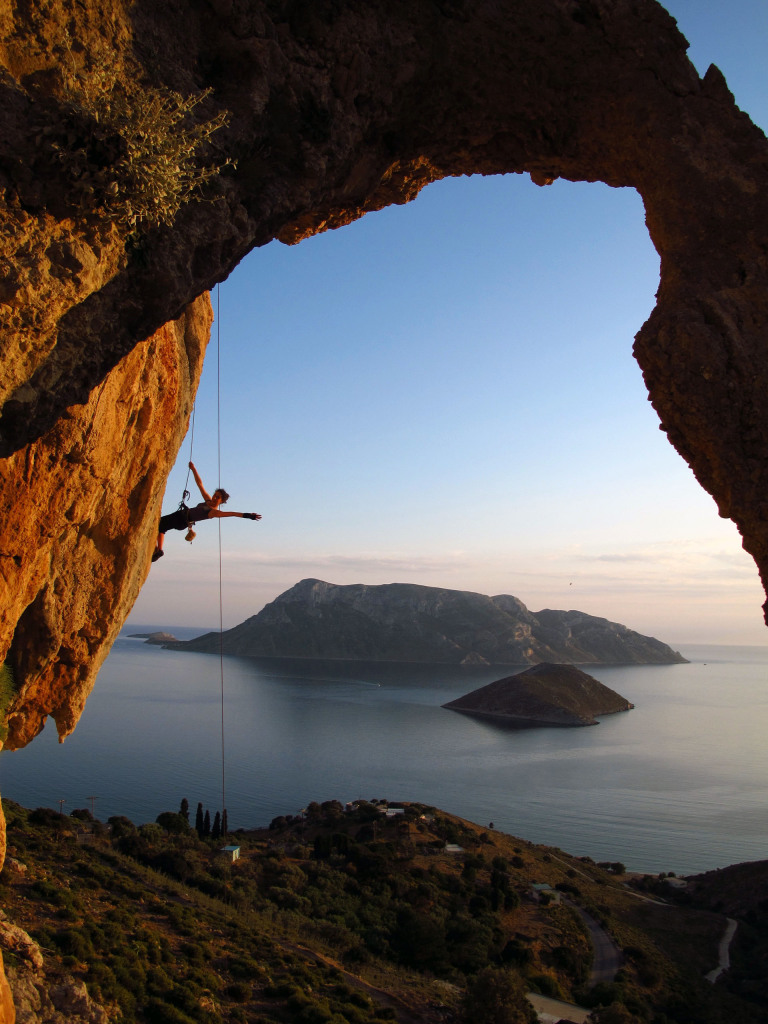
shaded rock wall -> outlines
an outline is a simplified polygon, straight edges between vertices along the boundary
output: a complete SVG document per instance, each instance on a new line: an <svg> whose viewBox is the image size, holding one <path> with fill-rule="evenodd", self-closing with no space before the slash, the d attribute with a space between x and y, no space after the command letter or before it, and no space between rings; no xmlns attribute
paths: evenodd
<svg viewBox="0 0 768 1024"><path fill-rule="evenodd" d="M102 499L111 525L97 525L92 509L72 509L66 442L57 423L76 404L103 416L102 381L122 359L230 271L248 250L277 237L288 244L392 203L406 203L429 181L451 174L527 172L541 185L559 176L637 188L645 201L648 229L662 260L658 305L637 336L635 351L663 428L725 515L735 520L764 578L768 581L768 359L768 142L735 105L717 68L701 79L686 57L686 41L656 0L339 0L321 5L311 0L175 0L54 0L49 4L20 4L0 10L0 287L3 369L0 385L0 446L10 487L51 486L47 512L57 529L32 533L13 509L1 525L7 590L24 592L6 610L2 625L25 672L34 674L13 706L10 743L26 742L50 711L66 733L74 723L104 640L116 631L145 570L149 526L134 532L118 557L123 586L99 577L102 552L126 536L129 514L152 519L169 459L150 445L143 455L153 484L131 499L133 451L122 452L113 470L123 485ZM82 181L72 153L88 153L94 173L109 176L111 155L92 146L94 125L72 110L63 72L106 53L122 81L192 92L210 87L201 116L228 109L231 123L215 136L210 159L236 159L210 187L206 202L183 208L172 224L129 236L83 201ZM58 641L63 600L79 601L82 578L93 576L91 607L73 612L77 627L65 644Z"/></svg>

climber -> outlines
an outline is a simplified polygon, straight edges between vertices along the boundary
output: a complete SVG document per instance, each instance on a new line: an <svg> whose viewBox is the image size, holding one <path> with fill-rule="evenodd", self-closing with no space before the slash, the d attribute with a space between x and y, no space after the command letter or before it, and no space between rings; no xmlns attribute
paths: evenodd
<svg viewBox="0 0 768 1024"><path fill-rule="evenodd" d="M179 509L160 518L156 547L152 557L153 562L164 555L163 546L165 532L170 529L181 530L188 530L187 539L191 540L195 535L191 528L194 523L207 519L237 517L254 520L261 520L261 514L223 511L219 511L219 506L227 502L229 495L223 488L217 488L212 496L208 494L193 463L189 461L189 468L192 472L196 483L204 500L193 508L188 508L182 503Z"/></svg>

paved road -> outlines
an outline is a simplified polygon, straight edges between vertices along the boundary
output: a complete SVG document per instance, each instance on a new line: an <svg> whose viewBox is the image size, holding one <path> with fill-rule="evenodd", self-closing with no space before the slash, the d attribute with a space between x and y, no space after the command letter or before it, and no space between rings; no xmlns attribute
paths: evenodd
<svg viewBox="0 0 768 1024"><path fill-rule="evenodd" d="M556 1024L561 1021L568 1021L572 1024L584 1024L590 1014L590 1010L571 1004L535 993L527 993L527 999L533 1006L539 1018L540 1024Z"/></svg>
<svg viewBox="0 0 768 1024"><path fill-rule="evenodd" d="M618 970L623 964L624 960L621 951L607 931L593 918L577 905L569 901L569 905L573 907L580 916L589 930L593 945L594 955L592 971L588 983L590 987L600 982L612 982Z"/></svg>
<svg viewBox="0 0 768 1024"><path fill-rule="evenodd" d="M729 953L730 945L737 928L737 923L735 920L728 918L725 931L720 941L718 951L719 958L718 967L714 969L705 975L706 980L714 983L722 972L726 970L730 967L730 957Z"/></svg>

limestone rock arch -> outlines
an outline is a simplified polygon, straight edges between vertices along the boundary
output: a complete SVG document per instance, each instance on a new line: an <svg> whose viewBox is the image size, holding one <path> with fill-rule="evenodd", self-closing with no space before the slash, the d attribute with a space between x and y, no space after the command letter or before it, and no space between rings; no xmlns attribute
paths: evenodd
<svg viewBox="0 0 768 1024"><path fill-rule="evenodd" d="M66 452L68 419L87 432L98 390L108 378L118 390L137 378L129 353L144 343L143 359L173 347L173 367L162 377L148 369L137 396L143 439L154 430L159 388L175 389L174 444L182 437L202 344L183 324L205 317L189 307L253 248L276 238L290 244L384 206L411 200L426 183L451 174L526 172L541 186L559 177L635 187L644 200L648 230L662 261L657 307L638 333L634 350L663 430L717 502L720 514L733 520L768 583L768 425L765 394L768 383L768 142L735 103L716 67L701 79L686 57L686 40L656 0L241 0L56 0L45 7L21 4L0 14L0 300L3 304L4 373L0 379L0 455L43 490L29 504L61 501L47 492ZM227 109L230 123L215 137L213 157L234 159L210 187L205 202L185 205L172 224L130 234L82 207L82 181L61 165L72 150L91 153L97 172L110 158L90 147L87 120L72 115L62 69L105 53L123 79L184 93L211 89L201 108L208 117ZM12 743L27 742L53 712L64 735L73 728L95 672L83 672L83 658L99 661L99 642L124 616L148 569L152 535L170 451L144 444L139 461L152 470L151 483L128 506L133 519L122 595L101 602L98 628L84 645L62 610L75 587L75 554L40 531L20 552L6 527L0 564L8 609L0 627L0 656L12 649L22 683L10 709ZM103 559L127 508L118 499L97 503L77 558ZM91 499L138 458L134 434L88 458ZM27 549L46 550L52 573L44 579ZM0 514L18 502L18 485L0 493ZM171 321L177 342L151 344Z"/></svg>

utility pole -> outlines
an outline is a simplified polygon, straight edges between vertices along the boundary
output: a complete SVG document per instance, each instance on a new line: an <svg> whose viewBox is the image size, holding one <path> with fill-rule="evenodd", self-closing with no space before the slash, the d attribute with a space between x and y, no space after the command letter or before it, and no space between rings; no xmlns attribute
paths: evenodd
<svg viewBox="0 0 768 1024"><path fill-rule="evenodd" d="M64 815L63 814L63 807L66 802L67 801L63 798L59 800L60 810L60 814Z"/></svg>
<svg viewBox="0 0 768 1024"><path fill-rule="evenodd" d="M91 814L95 819L95 812L94 808L95 800L98 799L98 796L92 795L86 797L86 800L90 801L91 805Z"/></svg>

